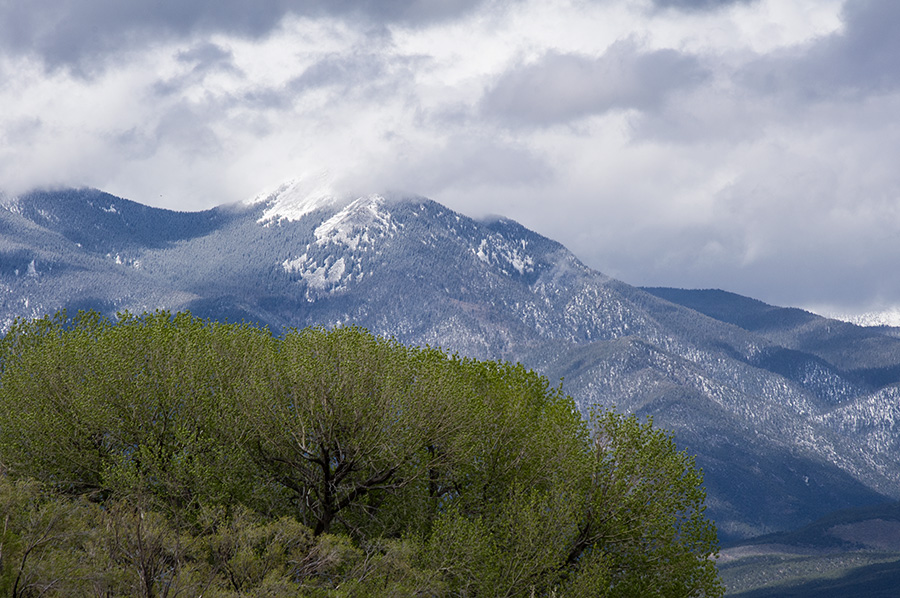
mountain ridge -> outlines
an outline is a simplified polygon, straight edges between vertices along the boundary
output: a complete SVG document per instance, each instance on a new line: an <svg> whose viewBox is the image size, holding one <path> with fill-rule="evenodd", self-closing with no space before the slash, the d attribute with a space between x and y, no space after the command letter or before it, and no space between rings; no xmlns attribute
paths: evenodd
<svg viewBox="0 0 900 598"><path fill-rule="evenodd" d="M894 406L900 375L900 339L857 330L851 325L729 294L638 288L589 269L562 245L505 218L474 220L423 197L382 195L335 197L321 180L304 186L293 182L242 203L186 213L151 208L95 190L38 191L9 200L0 211L0 322L6 327L17 317L35 317L61 309L95 308L105 313L159 309L188 310L201 317L257 322L274 328L357 324L407 343L428 344L473 357L519 361L563 385L586 414L595 403L654 417L657 424L673 431L679 445L695 453L706 474L711 513L725 538L738 538L793 528L837 509L872 504L900 496L900 467L888 458L900 438Z"/></svg>

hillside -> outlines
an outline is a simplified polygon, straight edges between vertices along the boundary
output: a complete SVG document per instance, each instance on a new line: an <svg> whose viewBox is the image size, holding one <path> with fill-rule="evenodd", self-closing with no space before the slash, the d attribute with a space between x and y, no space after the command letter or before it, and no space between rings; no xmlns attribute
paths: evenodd
<svg viewBox="0 0 900 598"><path fill-rule="evenodd" d="M739 598L773 598L787 596L798 598L826 596L833 597L856 596L893 597L900 586L900 503L889 504L836 512L797 530L767 535L723 548L718 568L729 590L728 596Z"/></svg>
<svg viewBox="0 0 900 598"><path fill-rule="evenodd" d="M189 310L200 317L258 322L276 329L357 324L405 343L432 345L473 357L520 361L564 385L584 412L599 403L653 418L659 426L672 430L679 445L694 453L705 473L710 515L726 541L795 528L838 509L877 504L900 496L900 466L894 458L899 440L900 339L797 310L787 310L723 292L636 288L586 267L562 245L506 219L476 221L425 198L374 195L339 199L298 181L247 202L193 214L154 209L91 189L34 192L8 200L0 213L0 320L6 327L17 317L31 318L62 309L94 308L109 314L122 310Z"/></svg>

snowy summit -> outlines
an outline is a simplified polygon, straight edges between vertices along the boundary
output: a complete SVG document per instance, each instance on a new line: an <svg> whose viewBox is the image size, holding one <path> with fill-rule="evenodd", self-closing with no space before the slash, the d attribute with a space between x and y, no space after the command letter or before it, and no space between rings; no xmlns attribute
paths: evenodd
<svg viewBox="0 0 900 598"><path fill-rule="evenodd" d="M265 190L244 203L251 205L266 203L267 207L258 222L267 224L284 220L295 221L314 211L337 203L338 199L333 188L333 178L327 170L314 175L308 175L286 181L273 190Z"/></svg>

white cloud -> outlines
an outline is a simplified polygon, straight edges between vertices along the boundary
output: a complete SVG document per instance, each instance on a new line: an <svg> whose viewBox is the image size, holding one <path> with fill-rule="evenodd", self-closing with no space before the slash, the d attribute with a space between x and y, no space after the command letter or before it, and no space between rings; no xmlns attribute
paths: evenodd
<svg viewBox="0 0 900 598"><path fill-rule="evenodd" d="M708 75L694 57L683 55L673 50L640 51L632 41L615 42L598 58L575 54L562 54L551 51L536 61L507 71L489 89L482 103L485 114L515 126L539 126L576 121L582 117L618 109L657 109L671 93L700 84Z"/></svg>

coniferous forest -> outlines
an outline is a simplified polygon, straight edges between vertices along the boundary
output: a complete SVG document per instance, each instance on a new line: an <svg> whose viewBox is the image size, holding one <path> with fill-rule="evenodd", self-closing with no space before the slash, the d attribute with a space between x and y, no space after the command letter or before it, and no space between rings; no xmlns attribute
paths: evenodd
<svg viewBox="0 0 900 598"><path fill-rule="evenodd" d="M16 323L3 339L0 386L0 591L5 596L581 596L720 596L723 591L715 570L716 529L705 515L702 475L688 454L677 450L671 435L638 418L598 409L585 421L570 397L521 365L463 358L434 349L405 346L354 327L292 330L277 336L265 328L200 320L186 313L121 314L115 320L84 312Z"/></svg>

